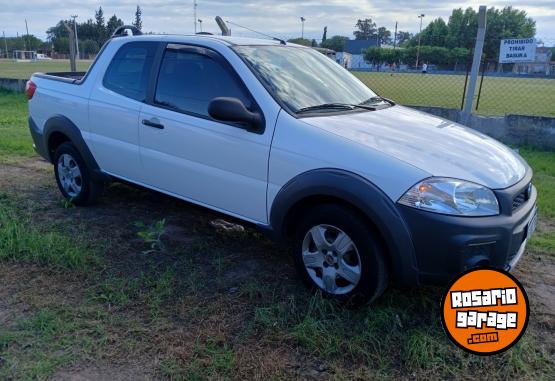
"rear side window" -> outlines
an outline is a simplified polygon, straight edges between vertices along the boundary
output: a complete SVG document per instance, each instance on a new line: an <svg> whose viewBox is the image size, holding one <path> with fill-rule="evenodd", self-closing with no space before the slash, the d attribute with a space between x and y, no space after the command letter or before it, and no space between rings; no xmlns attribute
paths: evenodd
<svg viewBox="0 0 555 381"><path fill-rule="evenodd" d="M105 74L103 82L104 87L127 97L140 101L145 101L150 73L153 63L154 57L158 43L154 42L132 42L122 46L112 60Z"/></svg>
<svg viewBox="0 0 555 381"><path fill-rule="evenodd" d="M210 101L217 97L234 97L240 99L248 109L252 107L252 102L250 97L231 69L223 65L219 60L207 55L184 49L167 49L162 60L155 96L155 103L183 112L209 117L208 108Z"/></svg>

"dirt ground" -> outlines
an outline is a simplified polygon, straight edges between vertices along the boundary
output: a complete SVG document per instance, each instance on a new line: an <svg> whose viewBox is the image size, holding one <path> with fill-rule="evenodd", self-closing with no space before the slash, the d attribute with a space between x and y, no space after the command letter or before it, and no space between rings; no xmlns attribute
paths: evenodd
<svg viewBox="0 0 555 381"><path fill-rule="evenodd" d="M268 241L251 228L241 233L229 233L218 230L211 223L221 215L154 192L117 183L110 185L97 206L86 208L64 207L54 182L51 165L36 159L0 165L0 191L18 203L18 207L32 214L32 224L47 229L57 229L103 252L103 264L93 271L76 272L18 262L0 262L0 327L14 327L39 310L61 308L85 323L76 329L75 337L90 336L93 342L75 346L71 357L50 376L57 380L137 380L157 378L180 379L342 379L320 357L298 347L287 333L274 332L279 339L254 333L244 324L261 310L253 311L252 304L265 305L262 300L273 300L286 304L288 299L305 292L295 274L292 262L283 249ZM532 314L529 327L553 356L555 324L555 258L528 252L522 259L515 273L524 285L529 296ZM136 221L151 223L165 218L164 248L145 254L145 244L137 235ZM183 373L176 364L194 364L217 370L207 374ZM423 377L401 369L393 376L411 379ZM160 281L169 270L171 274L169 288ZM231 347L234 358L232 374L227 361ZM345 378L356 378L357 370L352 366ZM134 279L147 279L142 286L133 287ZM99 332L91 335L91 328Z"/></svg>

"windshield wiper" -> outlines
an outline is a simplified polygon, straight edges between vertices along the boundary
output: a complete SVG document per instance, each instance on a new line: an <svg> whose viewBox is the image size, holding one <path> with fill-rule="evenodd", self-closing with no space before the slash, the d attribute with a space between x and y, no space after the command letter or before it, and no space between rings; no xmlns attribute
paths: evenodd
<svg viewBox="0 0 555 381"><path fill-rule="evenodd" d="M312 106L304 107L296 111L296 113L302 113L321 110L331 110L335 109L344 110L352 110L356 108L361 108L369 110L375 110L375 108L371 106L367 106L362 104L354 104L332 103L327 103L323 104L317 105Z"/></svg>

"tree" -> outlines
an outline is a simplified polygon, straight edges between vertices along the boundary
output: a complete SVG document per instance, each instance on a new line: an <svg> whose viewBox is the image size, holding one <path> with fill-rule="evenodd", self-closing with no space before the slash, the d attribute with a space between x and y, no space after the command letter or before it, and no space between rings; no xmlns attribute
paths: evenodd
<svg viewBox="0 0 555 381"><path fill-rule="evenodd" d="M377 35L378 41L380 45L385 44L387 44L386 45L391 43L391 33L387 28L383 27L379 27L377 30Z"/></svg>
<svg viewBox="0 0 555 381"><path fill-rule="evenodd" d="M484 46L484 52L487 58L492 59L497 59L499 54L500 40L507 38L530 38L535 36L536 30L535 21L528 17L525 11L516 9L509 6L502 9L490 8L487 12L487 21L486 36Z"/></svg>
<svg viewBox="0 0 555 381"><path fill-rule="evenodd" d="M454 66L453 67L454 70L457 70L458 67L462 65L462 70L470 60L471 56L470 55L470 50L469 50L465 48L454 48L450 50L449 55L449 63Z"/></svg>
<svg viewBox="0 0 555 381"><path fill-rule="evenodd" d="M316 40L314 39L311 40L311 45L309 46L314 47L318 47L318 44Z"/></svg>
<svg viewBox="0 0 555 381"><path fill-rule="evenodd" d="M450 48L458 47L462 47L470 49L473 48L477 31L477 13L470 7L465 10L461 8L453 10L448 22L448 34L446 40L446 46Z"/></svg>
<svg viewBox="0 0 555 381"><path fill-rule="evenodd" d="M421 33L421 45L438 46L446 47L446 41L449 30L447 25L442 18L437 18L431 22Z"/></svg>
<svg viewBox="0 0 555 381"><path fill-rule="evenodd" d="M135 19L132 24L132 25L136 27L137 29L142 30L142 11L139 5L137 5L135 15Z"/></svg>
<svg viewBox="0 0 555 381"><path fill-rule="evenodd" d="M348 37L335 35L329 39L326 39L326 40L322 42L321 47L333 50L337 52L341 52L344 51L346 42L349 38Z"/></svg>
<svg viewBox="0 0 555 381"><path fill-rule="evenodd" d="M287 40L287 42L307 46L312 46L312 41L308 39L302 38L298 37L300 38L295 38Z"/></svg>
<svg viewBox="0 0 555 381"><path fill-rule="evenodd" d="M69 53L69 38L67 37L58 37L60 38L56 38L53 44L54 46L54 50L59 53L65 53L65 54Z"/></svg>
<svg viewBox="0 0 555 381"><path fill-rule="evenodd" d="M97 54L99 50L99 46L97 42L93 40L87 39L88 40L81 41L80 44L80 48L83 55L92 54Z"/></svg>
<svg viewBox="0 0 555 381"><path fill-rule="evenodd" d="M470 49L474 48L477 31L477 14L473 8L464 9L460 8L453 10L447 24L440 18L434 20L421 32L421 44L425 45L445 47L449 49L460 48ZM497 59L499 52L500 40L506 38L530 38L534 36L536 31L535 21L528 17L525 11L508 6L502 9L491 8L487 9L487 25L484 46L484 55L490 59ZM408 46L416 46L418 42L418 34L409 41Z"/></svg>
<svg viewBox="0 0 555 381"><path fill-rule="evenodd" d="M107 38L106 33L105 19L104 18L102 7L100 6L98 10L95 13L95 28L96 34L95 39L97 42L99 46L103 45Z"/></svg>
<svg viewBox="0 0 555 381"><path fill-rule="evenodd" d="M364 52L364 57L365 61L373 63L378 63L381 61L382 55L382 53L381 55L383 49L378 47L373 47L366 49Z"/></svg>
<svg viewBox="0 0 555 381"><path fill-rule="evenodd" d="M355 39L360 40L369 40L375 38L377 34L376 24L372 21L373 20L369 18L363 20L359 19L355 25L358 30L353 32Z"/></svg>
<svg viewBox="0 0 555 381"><path fill-rule="evenodd" d="M106 27L108 36L111 36L117 28L124 25L123 21L120 19L114 14L108 21Z"/></svg>
<svg viewBox="0 0 555 381"><path fill-rule="evenodd" d="M397 33L397 46L399 46L403 45L407 42L412 38L411 34L409 32L399 31Z"/></svg>
<svg viewBox="0 0 555 381"><path fill-rule="evenodd" d="M324 43L326 41L327 37L327 26L325 26L324 29L322 39L322 43Z"/></svg>

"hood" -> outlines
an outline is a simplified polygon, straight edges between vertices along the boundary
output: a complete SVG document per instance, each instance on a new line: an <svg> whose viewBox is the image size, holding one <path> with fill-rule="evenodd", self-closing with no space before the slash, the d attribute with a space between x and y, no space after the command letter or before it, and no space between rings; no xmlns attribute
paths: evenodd
<svg viewBox="0 0 555 381"><path fill-rule="evenodd" d="M317 117L303 118L304 122L401 160L435 176L448 177L471 181L495 189L501 189L513 185L524 177L528 166L521 157L509 148L495 140L476 131L445 119L402 106L394 106L389 108L376 111Z"/></svg>

